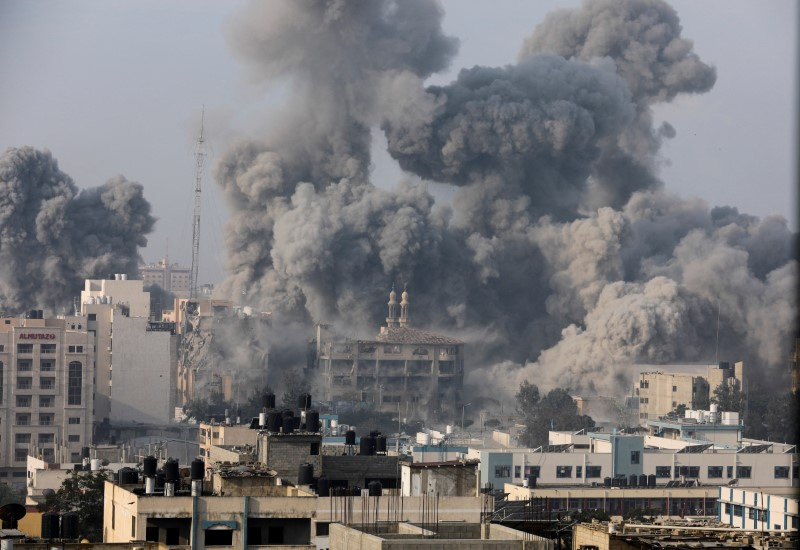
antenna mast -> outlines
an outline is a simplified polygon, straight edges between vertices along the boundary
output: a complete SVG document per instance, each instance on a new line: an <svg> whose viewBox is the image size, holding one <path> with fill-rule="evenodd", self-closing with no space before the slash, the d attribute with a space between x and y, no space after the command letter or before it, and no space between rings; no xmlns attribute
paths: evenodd
<svg viewBox="0 0 800 550"><path fill-rule="evenodd" d="M191 266L190 291L190 299L197 299L198 289L199 255L201 198L202 183L206 153L205 149L204 126L204 105L201 116L201 122L200 133L195 148L195 160L196 162L194 200L193 227L192 253Z"/></svg>

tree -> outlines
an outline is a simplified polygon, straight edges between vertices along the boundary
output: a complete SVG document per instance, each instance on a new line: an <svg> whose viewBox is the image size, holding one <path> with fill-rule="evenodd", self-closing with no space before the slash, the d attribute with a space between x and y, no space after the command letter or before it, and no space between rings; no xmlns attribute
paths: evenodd
<svg viewBox="0 0 800 550"><path fill-rule="evenodd" d="M40 512L51 512L61 514L74 511L78 514L79 538L87 538L93 542L102 542L104 484L107 479L107 472L102 470L89 472L85 471L72 471L64 481L58 491L48 496L38 507Z"/></svg>
<svg viewBox="0 0 800 550"><path fill-rule="evenodd" d="M539 388L525 380L516 396L517 402L517 410L522 417L525 428L520 438L521 444L530 447L536 447L548 444L548 434L549 430L571 431L594 427L595 423L591 417L578 414L577 406L575 402L566 390L559 388L555 388L539 399Z"/></svg>
<svg viewBox="0 0 800 550"><path fill-rule="evenodd" d="M247 402L241 408L240 412L242 419L249 419L258 415L263 410L263 396L267 394L274 394L273 388L267 384L261 389L252 394Z"/></svg>
<svg viewBox="0 0 800 550"><path fill-rule="evenodd" d="M743 413L745 401L743 392L741 390L738 380L731 378L726 382L721 384L714 389L713 396L711 401L717 404L722 412L734 412Z"/></svg>
<svg viewBox="0 0 800 550"><path fill-rule="evenodd" d="M296 409L299 396L309 392L310 387L299 369L291 369L284 372L283 380L284 392L282 398L282 405L287 408Z"/></svg>
<svg viewBox="0 0 800 550"><path fill-rule="evenodd" d="M4 482L0 482L0 506L11 503L25 504L26 496L24 489L18 489Z"/></svg>

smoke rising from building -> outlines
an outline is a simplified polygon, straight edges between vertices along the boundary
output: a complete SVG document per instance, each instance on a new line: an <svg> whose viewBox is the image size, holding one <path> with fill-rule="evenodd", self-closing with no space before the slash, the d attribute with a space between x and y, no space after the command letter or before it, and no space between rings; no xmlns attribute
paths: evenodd
<svg viewBox="0 0 800 550"><path fill-rule="evenodd" d="M464 69L450 85L425 87L424 78L446 67L458 44L441 29L442 12L433 1L285 2L248 5L231 27L231 44L255 78L288 80L293 91L282 116L262 138L232 145L217 165L216 177L234 211L227 230L230 276L220 288L227 296L274 312L275 320L343 322L354 332L372 331L384 314L385 293L392 282L407 284L414 303L412 323L454 333L468 342L468 382L478 391L496 383L512 396L523 379L545 386L611 394L626 391L634 362L713 361L718 315L721 351L767 370L777 366L785 356L796 312L791 292L798 273L786 220L776 216L762 219L672 195L655 173L660 143L676 133L668 123L654 128L652 108L681 94L706 92L715 84L715 69L702 61L682 34L677 13L662 1L588 2L578 9L557 11L532 32L515 65ZM384 131L390 153L411 176L389 191L370 182L370 143L376 132ZM419 177L456 187L451 206L436 203Z"/></svg>
<svg viewBox="0 0 800 550"><path fill-rule="evenodd" d="M0 308L11 314L38 307L60 312L80 291L86 278L104 278L114 273L136 273L138 258L138 248L147 245L145 235L151 231L155 222L150 213L150 204L143 198L142 186L118 176L99 187L79 190L70 177L61 171L50 152L27 147L9 149L0 156L0 273Z"/></svg>

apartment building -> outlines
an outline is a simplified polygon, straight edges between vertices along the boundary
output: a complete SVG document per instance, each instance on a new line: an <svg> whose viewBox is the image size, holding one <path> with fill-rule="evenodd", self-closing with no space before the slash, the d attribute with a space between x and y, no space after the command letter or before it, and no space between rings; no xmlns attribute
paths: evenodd
<svg viewBox="0 0 800 550"><path fill-rule="evenodd" d="M643 425L648 420L658 420L682 405L688 409L702 408L708 403L709 393L709 385L705 378L695 374L655 371L640 373L637 390L639 398L639 420Z"/></svg>
<svg viewBox="0 0 800 550"><path fill-rule="evenodd" d="M69 316L47 319L43 318L42 310L33 311L25 318L0 318L0 480L21 485L25 484L27 458L29 454L50 462L80 461L81 448L92 443L94 394L94 341L87 327L87 318L83 316Z"/></svg>

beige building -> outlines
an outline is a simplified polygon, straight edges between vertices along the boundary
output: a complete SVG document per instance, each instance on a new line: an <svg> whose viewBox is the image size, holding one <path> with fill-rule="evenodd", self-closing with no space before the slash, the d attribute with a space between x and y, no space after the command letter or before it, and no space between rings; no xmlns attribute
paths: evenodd
<svg viewBox="0 0 800 550"><path fill-rule="evenodd" d="M191 279L191 269L179 266L177 263L170 263L168 257L166 257L155 263L143 264L139 265L139 274L145 285L156 284L165 290L174 294L179 298L188 298L190 293Z"/></svg>
<svg viewBox="0 0 800 550"><path fill-rule="evenodd" d="M644 372L640 374L637 391L639 399L639 421L643 425L649 420L658 420L674 410L681 405L688 409L702 408L708 403L709 385L705 378L693 374L657 372Z"/></svg>
<svg viewBox="0 0 800 550"><path fill-rule="evenodd" d="M732 365L727 362L721 362L716 365L708 365L707 374L706 378L709 386L709 396L713 397L715 390L720 386L730 384L735 382L741 391L745 389L743 372L744 368L744 363L740 361Z"/></svg>
<svg viewBox="0 0 800 550"><path fill-rule="evenodd" d="M454 338L413 328L409 324L409 294L403 291L399 305L393 289L389 298L387 323L374 339L353 340L336 336L328 325L318 324L316 338L316 365L324 383L325 391L324 400L331 401L343 400L374 403L376 409L387 412L400 411L410 418L435 414L453 415L460 412L464 367L464 342Z"/></svg>
<svg viewBox="0 0 800 550"><path fill-rule="evenodd" d="M25 485L27 458L29 454L50 462L80 461L81 447L87 446L92 442L94 394L94 344L84 316L44 319L41 310L30 313L29 318L0 318L0 481Z"/></svg>
<svg viewBox="0 0 800 550"><path fill-rule="evenodd" d="M199 428L199 442L200 454L206 462L210 462L211 452L211 448L217 446L243 446L247 445L256 446L258 430L250 429L249 425L230 425L214 423L201 422Z"/></svg>

